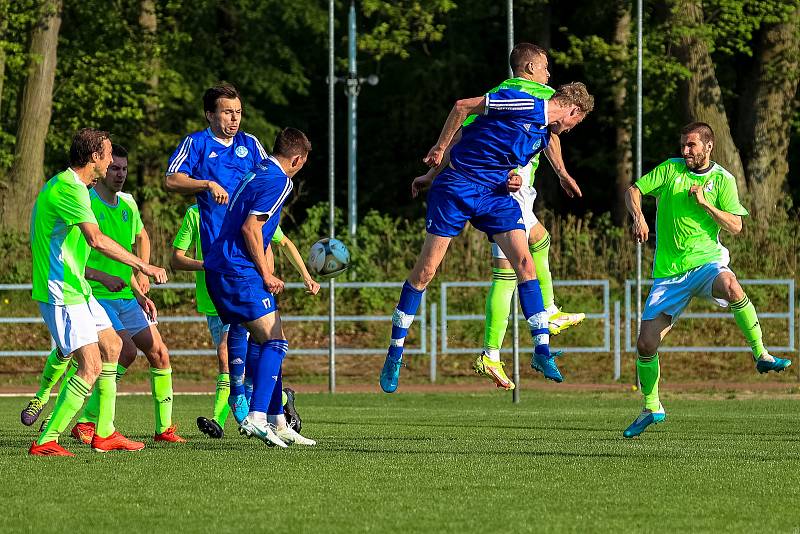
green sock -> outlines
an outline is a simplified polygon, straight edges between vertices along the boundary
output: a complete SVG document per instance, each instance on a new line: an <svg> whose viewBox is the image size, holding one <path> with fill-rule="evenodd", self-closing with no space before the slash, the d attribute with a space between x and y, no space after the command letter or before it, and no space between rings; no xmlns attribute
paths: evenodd
<svg viewBox="0 0 800 534"><path fill-rule="evenodd" d="M172 424L172 407L173 401L172 372L172 368L160 369L150 367L151 383L151 388L155 409L155 420L156 434L160 434L166 431Z"/></svg>
<svg viewBox="0 0 800 534"><path fill-rule="evenodd" d="M39 445L53 440L57 441L59 436L67 427L84 402L89 393L91 386L78 376L72 376L61 389L51 416L44 430L37 441Z"/></svg>
<svg viewBox="0 0 800 534"><path fill-rule="evenodd" d="M97 394L97 405L98 407L95 434L104 439L115 432L114 424L116 397L117 390L116 373L117 363L103 363L101 372L95 386Z"/></svg>
<svg viewBox="0 0 800 534"><path fill-rule="evenodd" d="M116 381L119 383L127 371L127 368L118 363L116 367Z"/></svg>
<svg viewBox="0 0 800 534"><path fill-rule="evenodd" d="M40 387L35 395L44 405L48 402L51 390L64 373L71 359L69 356L63 356L58 348L54 348L47 358L44 369L40 378Z"/></svg>
<svg viewBox="0 0 800 534"><path fill-rule="evenodd" d="M554 295L551 274L549 264L550 236L547 232L542 239L530 246L530 250L541 290L545 310L549 310L554 304Z"/></svg>
<svg viewBox="0 0 800 534"><path fill-rule="evenodd" d="M740 301L730 304L731 309L735 320L737 324L751 348L754 359L757 359L763 354L767 352L763 344L762 336L762 332L755 308L755 307L746 295Z"/></svg>
<svg viewBox="0 0 800 534"><path fill-rule="evenodd" d="M485 307L485 324L484 347L491 356L496 356L499 360L499 353L489 351L499 351L502 345L504 336L508 327L510 309L513 293L517 284L516 274L513 269L493 268L491 286L487 296Z"/></svg>
<svg viewBox="0 0 800 534"><path fill-rule="evenodd" d="M217 378L215 399L214 402L214 412L213 419L223 427L230 411L228 400L230 389L230 381L228 373L220 373Z"/></svg>
<svg viewBox="0 0 800 534"><path fill-rule="evenodd" d="M660 406L660 402L658 390L658 384L660 376L660 368L658 354L650 356L645 356L639 355L636 363L642 392L644 396L645 404L645 408L656 412Z"/></svg>
<svg viewBox="0 0 800 534"><path fill-rule="evenodd" d="M60 391L59 389L59 394L65 389L68 382L70 378L75 375L78 369L78 365L77 361L73 358L69 363L69 364L61 382Z"/></svg>

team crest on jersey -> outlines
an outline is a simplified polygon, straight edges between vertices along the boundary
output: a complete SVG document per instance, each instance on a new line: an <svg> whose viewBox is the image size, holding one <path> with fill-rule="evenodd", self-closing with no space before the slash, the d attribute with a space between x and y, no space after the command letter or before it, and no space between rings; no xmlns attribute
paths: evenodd
<svg viewBox="0 0 800 534"><path fill-rule="evenodd" d="M533 144L532 149L534 151L538 150L540 148L541 144L541 139L537 139L535 143Z"/></svg>
<svg viewBox="0 0 800 534"><path fill-rule="evenodd" d="M249 152L247 148L243 146L240 146L236 148L235 152L238 157L243 158L247 156Z"/></svg>
<svg viewBox="0 0 800 534"><path fill-rule="evenodd" d="M703 189L704 189L705 192L711 192L713 188L714 184L714 183L713 179L705 184Z"/></svg>
<svg viewBox="0 0 800 534"><path fill-rule="evenodd" d="M128 220L128 211L126 210L122 210L121 215L123 222L127 222Z"/></svg>

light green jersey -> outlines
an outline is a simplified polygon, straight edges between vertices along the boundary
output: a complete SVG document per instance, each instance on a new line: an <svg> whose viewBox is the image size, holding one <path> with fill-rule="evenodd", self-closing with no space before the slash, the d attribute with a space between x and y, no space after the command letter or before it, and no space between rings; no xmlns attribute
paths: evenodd
<svg viewBox="0 0 800 534"><path fill-rule="evenodd" d="M555 89L547 85L521 78L514 78L506 80L496 87L490 90L489 93L494 93L502 89L513 89L527 93L537 98L549 100L555 93ZM539 159L541 152L539 152L523 167L517 169L518 174L522 177L523 182L532 187L535 179L535 173L539 164ZM466 127L476 119L478 115L471 115L463 122L462 127Z"/></svg>
<svg viewBox="0 0 800 534"><path fill-rule="evenodd" d="M173 247L179 250L195 249L195 259L202 261L203 256L200 239L200 216L198 206L194 204L188 208L180 228L173 242ZM204 271L195 271L197 311L202 314L216 317L218 314L207 290ZM271 242L279 243L284 239L284 235L280 227L277 228Z"/></svg>
<svg viewBox="0 0 800 534"><path fill-rule="evenodd" d="M132 246L136 239L143 229L143 225L137 204L131 195L121 192L117 193L114 205L106 203L95 190L90 190L92 212L94 213L101 231L128 251L132 253ZM125 288L118 292L112 292L100 283L95 281L89 281L94 296L98 299L123 299L130 300L134 298L130 284L133 268L110 258L93 249L90 254L87 266L91 268L122 279L126 284Z"/></svg>
<svg viewBox="0 0 800 534"><path fill-rule="evenodd" d="M87 303L92 293L84 272L89 255L90 248L77 225L81 223L97 223L90 206L89 191L73 170L67 169L48 180L37 197L32 214L30 234L33 265L33 285L32 298L37 301L60 305L70 305Z"/></svg>
<svg viewBox="0 0 800 534"><path fill-rule="evenodd" d="M692 172L686 165L683 158L673 158L662 163L640 179L635 184L642 194L649 194L657 198L656 235L656 247L653 278L673 277L703 264L720 261L726 264L729 258L727 249L719 242L720 227L708 213L688 193L693 185L703 186L705 198L717 209L740 216L748 215L747 210L740 204L735 178L719 164L714 163L709 171L699 174Z"/></svg>

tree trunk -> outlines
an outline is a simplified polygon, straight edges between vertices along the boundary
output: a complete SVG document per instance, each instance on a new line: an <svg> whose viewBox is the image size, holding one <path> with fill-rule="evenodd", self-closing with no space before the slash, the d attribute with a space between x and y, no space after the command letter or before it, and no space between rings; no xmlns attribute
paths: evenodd
<svg viewBox="0 0 800 534"><path fill-rule="evenodd" d="M28 231L31 208L45 177L43 167L46 137L51 118L53 85L56 71L58 38L61 22L62 0L44 0L39 18L32 30L30 44L30 62L27 78L20 102L14 159L9 175L8 188L2 195L2 209L0 213L0 224L7 229Z"/></svg>
<svg viewBox="0 0 800 534"><path fill-rule="evenodd" d="M616 131L616 196L613 208L613 215L615 222L619 225L624 225L628 217L625 202L625 193L632 183L633 168L631 143L632 135L632 125L631 118L626 105L627 97L628 81L626 75L626 66L628 61L631 31L631 10L630 3L626 1L618 1L618 14L615 25L613 43L619 54L615 59L615 66L612 70L612 92Z"/></svg>
<svg viewBox="0 0 800 534"><path fill-rule="evenodd" d="M0 0L0 124L2 124L2 103L4 80L6 57L5 47L4 45L8 24L8 0Z"/></svg>
<svg viewBox="0 0 800 534"><path fill-rule="evenodd" d="M775 208L788 175L788 152L791 133L791 121L795 108L795 102L800 76L800 8L784 22L768 25L763 28L756 48L754 74L750 79L751 89L745 92L749 97L742 108L740 125L743 151L747 173L748 189L751 194L753 214L764 215L758 219L766 221Z"/></svg>
<svg viewBox="0 0 800 534"><path fill-rule="evenodd" d="M744 170L739 152L733 140L713 62L710 56L708 45L698 34L703 25L703 12L700 0L676 0L669 16L672 27L683 27L687 31L678 37L676 45L677 56L690 73L689 78L680 81L685 118L687 122L698 121L708 123L714 131L716 140L712 158L735 176L740 193L747 193Z"/></svg>

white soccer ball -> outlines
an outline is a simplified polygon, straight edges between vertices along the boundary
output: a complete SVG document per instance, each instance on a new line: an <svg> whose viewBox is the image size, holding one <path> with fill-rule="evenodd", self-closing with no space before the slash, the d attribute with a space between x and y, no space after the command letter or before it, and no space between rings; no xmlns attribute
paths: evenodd
<svg viewBox="0 0 800 534"><path fill-rule="evenodd" d="M350 259L350 254L348 249L341 241L331 238L324 238L312 245L308 259L308 267L313 274L324 279L335 277L344 272L349 267Z"/></svg>

